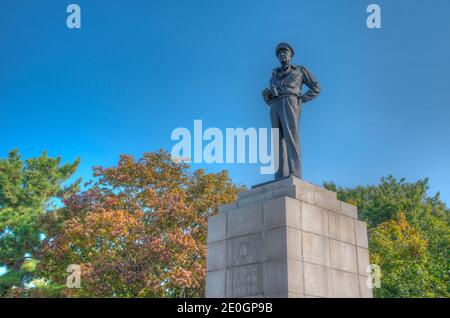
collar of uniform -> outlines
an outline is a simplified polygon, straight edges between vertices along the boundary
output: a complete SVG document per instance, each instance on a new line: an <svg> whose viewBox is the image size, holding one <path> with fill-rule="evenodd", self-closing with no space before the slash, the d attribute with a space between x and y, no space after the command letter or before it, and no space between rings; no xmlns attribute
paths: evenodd
<svg viewBox="0 0 450 318"><path fill-rule="evenodd" d="M293 70L296 70L300 67L292 64L291 64L288 70L284 71L282 67L278 67L274 70L275 72L275 73L279 74L288 73Z"/></svg>

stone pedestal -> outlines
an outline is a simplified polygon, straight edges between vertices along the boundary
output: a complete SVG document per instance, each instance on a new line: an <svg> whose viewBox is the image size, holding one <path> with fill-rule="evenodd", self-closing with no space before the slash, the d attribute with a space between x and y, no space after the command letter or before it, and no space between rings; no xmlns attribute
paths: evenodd
<svg viewBox="0 0 450 318"><path fill-rule="evenodd" d="M356 297L372 297L372 291L367 286L369 259L366 223L357 220L357 207L336 199L336 193L294 177L290 177L256 187L239 194L237 202L219 207L220 213L208 219L208 238L206 287L206 297Z"/></svg>

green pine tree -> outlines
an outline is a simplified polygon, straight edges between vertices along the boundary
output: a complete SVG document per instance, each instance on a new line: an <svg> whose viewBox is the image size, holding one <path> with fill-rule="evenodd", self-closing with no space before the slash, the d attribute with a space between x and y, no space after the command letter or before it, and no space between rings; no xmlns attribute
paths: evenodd
<svg viewBox="0 0 450 318"><path fill-rule="evenodd" d="M4 295L10 287L22 285L31 279L36 262L33 258L39 249L44 232L40 224L40 217L52 208L56 203L55 199L64 197L67 193L71 193L78 188L79 180L64 188L63 183L73 175L79 164L79 159L72 163L61 165L61 158L49 158L45 151L40 157L23 160L17 150L12 150L6 159L0 159L0 267L6 267L7 271L0 279L0 296Z"/></svg>

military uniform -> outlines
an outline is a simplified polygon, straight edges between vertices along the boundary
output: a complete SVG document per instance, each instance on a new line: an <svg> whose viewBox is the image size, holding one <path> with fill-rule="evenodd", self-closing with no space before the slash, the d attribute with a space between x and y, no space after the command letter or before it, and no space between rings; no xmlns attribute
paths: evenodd
<svg viewBox="0 0 450 318"><path fill-rule="evenodd" d="M299 128L301 105L313 99L320 93L320 85L310 72L303 66L290 65L285 71L282 67L274 69L270 83L270 99L267 101L270 106L270 115L272 128L279 128L279 168L275 175L275 179L290 176L302 177L301 164L300 137ZM303 83L310 89L305 94L301 94Z"/></svg>

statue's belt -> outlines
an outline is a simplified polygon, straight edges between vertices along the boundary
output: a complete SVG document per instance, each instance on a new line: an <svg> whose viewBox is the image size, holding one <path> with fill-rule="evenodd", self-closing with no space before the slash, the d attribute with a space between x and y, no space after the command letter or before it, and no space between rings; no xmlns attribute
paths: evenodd
<svg viewBox="0 0 450 318"><path fill-rule="evenodd" d="M285 94L280 94L271 98L273 99L271 100L275 101L279 100L283 98L290 97L294 97L299 98L299 95L292 93L287 93Z"/></svg>

